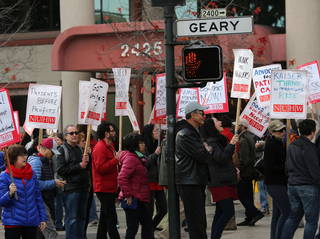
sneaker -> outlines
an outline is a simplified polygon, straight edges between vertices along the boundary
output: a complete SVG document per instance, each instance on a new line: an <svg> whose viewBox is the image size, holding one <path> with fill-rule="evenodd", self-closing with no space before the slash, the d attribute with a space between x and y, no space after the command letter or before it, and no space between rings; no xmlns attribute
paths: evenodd
<svg viewBox="0 0 320 239"><path fill-rule="evenodd" d="M89 227L93 227L97 226L98 222L98 220L95 220L91 221L88 225Z"/></svg>
<svg viewBox="0 0 320 239"><path fill-rule="evenodd" d="M249 226L254 226L256 222L263 218L264 216L264 214L260 212L259 214L254 217L253 218L249 223Z"/></svg>
<svg viewBox="0 0 320 239"><path fill-rule="evenodd" d="M250 221L245 220L245 221L242 222L237 224L237 226L249 226L250 225Z"/></svg>

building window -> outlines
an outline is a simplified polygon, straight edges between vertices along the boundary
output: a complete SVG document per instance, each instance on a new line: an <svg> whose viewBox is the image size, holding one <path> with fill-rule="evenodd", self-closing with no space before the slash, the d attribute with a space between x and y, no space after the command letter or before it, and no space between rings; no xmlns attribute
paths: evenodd
<svg viewBox="0 0 320 239"><path fill-rule="evenodd" d="M95 0L95 23L98 24L106 23L121 22L127 22L129 21L130 11L130 5L129 0Z"/></svg>

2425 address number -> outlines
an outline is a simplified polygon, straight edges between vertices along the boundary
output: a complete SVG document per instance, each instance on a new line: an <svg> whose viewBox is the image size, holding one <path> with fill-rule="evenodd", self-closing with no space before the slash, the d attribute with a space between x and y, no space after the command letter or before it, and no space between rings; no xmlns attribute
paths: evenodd
<svg viewBox="0 0 320 239"><path fill-rule="evenodd" d="M157 56L162 54L163 52L162 42L160 41L158 41L153 43L145 42L143 44L137 43L133 45L126 44L122 44L120 48L121 48L121 57L129 57L130 55L141 56Z"/></svg>

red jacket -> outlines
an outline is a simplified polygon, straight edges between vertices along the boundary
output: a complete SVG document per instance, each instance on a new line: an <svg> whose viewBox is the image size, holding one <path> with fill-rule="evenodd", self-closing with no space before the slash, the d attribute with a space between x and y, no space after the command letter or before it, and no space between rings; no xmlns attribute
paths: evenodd
<svg viewBox="0 0 320 239"><path fill-rule="evenodd" d="M150 190L148 184L148 175L147 168L144 166L143 159L140 158L135 154L128 151L124 151L120 157L121 169L118 178L119 186L121 190L120 194L120 198L129 197L131 196L136 198L143 202L149 202L150 198Z"/></svg>
<svg viewBox="0 0 320 239"><path fill-rule="evenodd" d="M117 167L118 161L115 157L115 151L113 145L107 143L103 140L99 140L93 150L92 155L93 159L92 160L92 168L93 186L94 192L106 192L113 193L117 191L117 183L118 171Z"/></svg>

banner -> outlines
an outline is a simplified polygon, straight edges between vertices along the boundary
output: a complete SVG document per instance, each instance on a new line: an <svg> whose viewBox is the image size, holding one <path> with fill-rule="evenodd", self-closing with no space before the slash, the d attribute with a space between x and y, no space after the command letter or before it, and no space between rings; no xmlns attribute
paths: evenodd
<svg viewBox="0 0 320 239"><path fill-rule="evenodd" d="M154 119L156 120L160 118L165 118L166 116L166 77L165 73L161 74L157 74L156 77L156 96L154 112Z"/></svg>
<svg viewBox="0 0 320 239"><path fill-rule="evenodd" d="M251 80L253 64L253 54L251 50L247 49L233 49L234 57L234 67L232 85L231 96L232 98L236 98L249 99L250 97Z"/></svg>
<svg viewBox="0 0 320 239"><path fill-rule="evenodd" d="M271 65L263 66L261 67L253 68L252 77L256 95L259 105L263 107L266 106L270 106L270 101L271 95L270 97L271 89L270 91L271 83L271 74L272 70L280 70L282 69L281 64L273 64Z"/></svg>
<svg viewBox="0 0 320 239"><path fill-rule="evenodd" d="M129 101L128 103L128 114L130 121L132 125L133 131L137 131L140 132L140 130L139 125L133 110L131 105Z"/></svg>
<svg viewBox="0 0 320 239"><path fill-rule="evenodd" d="M212 82L208 82L205 88L199 88L200 102L201 106L207 106L209 107L206 111L205 109L205 114L214 113L216 113L229 112L228 101L226 82L226 73L224 73L224 75L223 79L214 83Z"/></svg>
<svg viewBox="0 0 320 239"><path fill-rule="evenodd" d="M60 112L61 95L62 87L53 85L30 84L28 92L27 109L25 124L28 127L35 128L52 129L56 129L58 128Z"/></svg>
<svg viewBox="0 0 320 239"><path fill-rule="evenodd" d="M249 101L240 116L240 120L244 120L247 121L248 125L248 130L254 134L261 138L263 136L269 125L270 119L270 110L269 106L265 107L261 107L258 103L256 96L256 94L254 94Z"/></svg>
<svg viewBox="0 0 320 239"><path fill-rule="evenodd" d="M307 111L306 107L307 77L307 72L299 70L278 70L272 71L271 80L271 102L270 117L277 119L305 119Z"/></svg>
<svg viewBox="0 0 320 239"><path fill-rule="evenodd" d="M189 102L195 102L193 101L199 102L199 92L198 88L180 88L179 90L179 94L176 112L176 116L184 118L185 116L185 111L184 113L185 107Z"/></svg>
<svg viewBox="0 0 320 239"><path fill-rule="evenodd" d="M314 62L307 63L303 65L297 67L297 69L304 70L305 70L309 73L307 75L308 81L308 101L312 104L314 104L320 102L320 70L319 68L318 61L312 61Z"/></svg>
<svg viewBox="0 0 320 239"><path fill-rule="evenodd" d="M90 81L79 81L79 99L78 118L78 124L86 124L85 121L85 115L88 108L89 98L90 91L91 85Z"/></svg>
<svg viewBox="0 0 320 239"><path fill-rule="evenodd" d="M98 125L100 124L103 112L103 105L106 104L106 99L109 85L106 82L92 78L90 78L90 86L89 90L90 90L88 102L88 107L85 114L85 123L88 124L94 125Z"/></svg>
<svg viewBox="0 0 320 239"><path fill-rule="evenodd" d="M14 118L11 101L10 100L9 92L6 89L2 88L4 89L0 89L0 148L9 146L10 145L16 143L20 141L20 139L14 119Z"/></svg>
<svg viewBox="0 0 320 239"><path fill-rule="evenodd" d="M129 94L128 96L129 89L131 72L131 68L112 68L114 76L115 86L116 90L115 101L115 116L123 116L128 115L128 111Z"/></svg>

